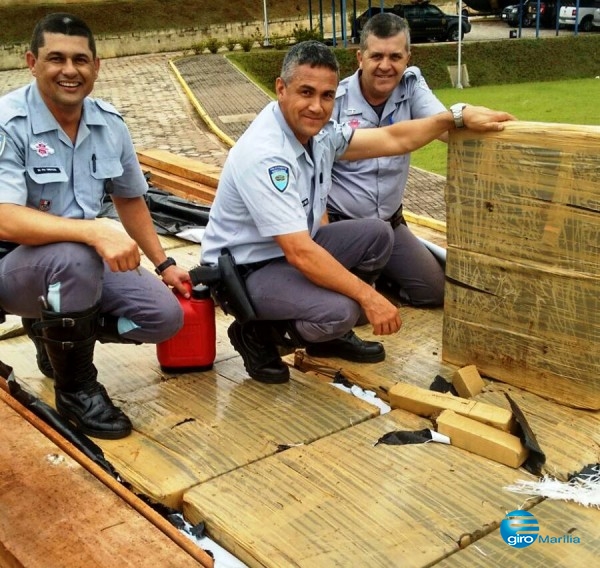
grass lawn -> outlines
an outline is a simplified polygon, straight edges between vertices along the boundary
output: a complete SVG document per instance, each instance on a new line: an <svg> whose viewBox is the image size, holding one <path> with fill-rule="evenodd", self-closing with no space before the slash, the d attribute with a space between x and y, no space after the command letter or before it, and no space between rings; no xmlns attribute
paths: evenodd
<svg viewBox="0 0 600 568"><path fill-rule="evenodd" d="M544 83L527 83L468 88L462 90L454 89L435 90L436 96L447 106L459 102L481 105L510 112L520 120L575 124L600 125L600 79L580 79L576 80L560 81ZM447 147L444 143L436 141L412 154L411 165L446 176Z"/></svg>

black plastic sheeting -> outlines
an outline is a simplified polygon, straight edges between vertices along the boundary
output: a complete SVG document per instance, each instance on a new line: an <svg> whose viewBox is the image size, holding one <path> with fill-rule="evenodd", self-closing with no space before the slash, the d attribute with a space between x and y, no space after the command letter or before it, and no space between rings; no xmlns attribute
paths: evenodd
<svg viewBox="0 0 600 568"><path fill-rule="evenodd" d="M419 444L430 442L432 439L432 433L430 429L425 429L417 431L393 431L385 434L379 439L375 445L381 444L394 445Z"/></svg>
<svg viewBox="0 0 600 568"><path fill-rule="evenodd" d="M5 376L10 395L26 408L58 432L61 436L72 444L91 460L114 478L118 480L118 475L112 466L105 458L102 449L65 419L50 406L26 391L20 386L15 377L11 367L0 361L0 376Z"/></svg>
<svg viewBox="0 0 600 568"><path fill-rule="evenodd" d="M509 402L511 409L520 428L519 436L524 446L529 449L529 455L523 465L524 468L531 473L538 476L541 475L541 467L545 464L546 458L545 454L540 447L537 441L536 437L528 423L524 414L514 400L506 393L504 394Z"/></svg>
<svg viewBox="0 0 600 568"><path fill-rule="evenodd" d="M187 229L198 227L205 227L208 221L210 206L198 204L173 195L163 190L150 188L144 197L146 201L157 233L161 235L175 235ZM99 216L118 220L118 216L110 197L106 195Z"/></svg>

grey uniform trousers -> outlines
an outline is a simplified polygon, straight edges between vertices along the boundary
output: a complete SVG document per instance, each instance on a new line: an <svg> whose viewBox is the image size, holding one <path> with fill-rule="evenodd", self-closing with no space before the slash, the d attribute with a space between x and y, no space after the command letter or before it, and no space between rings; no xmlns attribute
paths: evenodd
<svg viewBox="0 0 600 568"><path fill-rule="evenodd" d="M145 343L157 343L172 337L183 326L183 313L175 296L165 284L153 274L146 270L123 272L112 272L92 247L78 243L64 242L35 247L19 246L0 260L0 306L9 313L28 318L40 318L39 295L52 300L51 307L54 311L65 313L83 311L100 302L100 313L110 314L120 318L119 330L125 339Z"/></svg>
<svg viewBox="0 0 600 568"><path fill-rule="evenodd" d="M434 256L405 224L400 223L394 230L394 244L391 256L382 273L386 277L399 286L399 295L401 299L415 306L439 306L443 304L444 296L445 274L444 270Z"/></svg>
<svg viewBox="0 0 600 568"><path fill-rule="evenodd" d="M250 273L246 280L246 286L259 320L294 320L296 329L305 341L322 342L340 337L353 328L361 313L360 305L351 298L314 284L282 257ZM315 235L314 241L325 249L348 270L356 270L365 273L378 272L386 265L392 250L393 232L389 223L376 219L363 219L342 221L322 226Z"/></svg>

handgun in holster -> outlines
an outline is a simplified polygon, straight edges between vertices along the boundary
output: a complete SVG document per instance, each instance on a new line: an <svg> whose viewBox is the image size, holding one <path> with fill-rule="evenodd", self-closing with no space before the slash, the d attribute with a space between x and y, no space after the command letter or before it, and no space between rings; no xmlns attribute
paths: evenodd
<svg viewBox="0 0 600 568"><path fill-rule="evenodd" d="M256 319L256 313L247 292L244 280L240 274L234 258L228 249L223 249L216 265L203 265L193 268L189 271L190 277L194 286L202 283L209 287L214 300L226 314L231 315L241 324Z"/></svg>

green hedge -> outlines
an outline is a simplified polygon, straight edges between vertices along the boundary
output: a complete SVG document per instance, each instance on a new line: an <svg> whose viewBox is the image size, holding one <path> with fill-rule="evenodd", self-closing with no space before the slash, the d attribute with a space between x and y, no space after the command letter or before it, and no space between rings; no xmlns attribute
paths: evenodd
<svg viewBox="0 0 600 568"><path fill-rule="evenodd" d="M462 44L461 60L467 67L470 86L533 82L595 77L600 75L600 33L574 36L570 35L540 39L510 39L485 42L466 42ZM421 68L431 88L435 89L452 87L447 67L457 64L457 44L453 43L412 45L412 63ZM266 89L272 91L276 78L279 74L285 51L271 50L256 50L249 53L232 53L227 55L235 64ZM334 50L340 64L342 78L351 74L356 70L356 47L346 49L338 48Z"/></svg>

